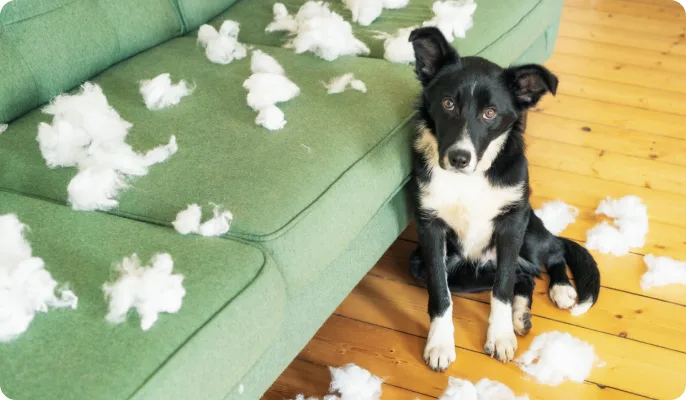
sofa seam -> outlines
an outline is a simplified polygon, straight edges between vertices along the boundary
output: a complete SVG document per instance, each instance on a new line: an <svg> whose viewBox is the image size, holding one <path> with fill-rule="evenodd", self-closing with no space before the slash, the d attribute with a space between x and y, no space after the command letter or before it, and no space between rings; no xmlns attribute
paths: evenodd
<svg viewBox="0 0 686 400"><path fill-rule="evenodd" d="M187 20L185 16L185 8L183 8L179 0L172 0L172 3L175 10L177 14L177 16L181 25L181 34L178 36L182 36L186 34L187 32L188 27Z"/></svg>

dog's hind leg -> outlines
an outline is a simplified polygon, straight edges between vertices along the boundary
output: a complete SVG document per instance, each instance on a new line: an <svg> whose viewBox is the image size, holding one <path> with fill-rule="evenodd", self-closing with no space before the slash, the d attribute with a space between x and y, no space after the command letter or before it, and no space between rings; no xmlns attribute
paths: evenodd
<svg viewBox="0 0 686 400"><path fill-rule="evenodd" d="M525 273L518 274L514 289L513 312L513 324L515 333L521 336L528 334L532 326L531 323L531 307L533 299L533 293L535 285L534 276Z"/></svg>

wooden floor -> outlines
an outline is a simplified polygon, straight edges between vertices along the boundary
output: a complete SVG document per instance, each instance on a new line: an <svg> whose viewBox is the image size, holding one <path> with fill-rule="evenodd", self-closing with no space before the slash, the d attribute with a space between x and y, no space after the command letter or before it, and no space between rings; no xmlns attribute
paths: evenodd
<svg viewBox="0 0 686 400"><path fill-rule="evenodd" d="M592 344L607 366L594 369L585 384L565 383L555 388L528 381L514 364L502 364L482 353L489 309L488 295L453 295L457 361L444 373L433 372L424 365L422 354L429 322L426 312L427 296L425 290L407 274L408 253L415 247L414 226L407 230L341 305L265 396L266 399L294 398L297 393L321 397L326 394L330 379L327 367L353 362L386 379L382 399L428 399L440 397L450 375L475 381L485 377L507 383L517 394L528 393L532 399L631 399L640 398L675 399L686 389L686 287L674 285L643 292L638 283L645 268L641 256L652 253L686 260L686 15L678 3L670 0L566 0L555 55L545 64L561 78L557 97L548 97L529 116L527 139L534 207L557 198L580 208L579 218L561 235L583 242L588 229L600 220L594 215L595 206L606 196L638 195L645 200L651 220L646 247L622 258L594 253L601 270L603 285L598 303L585 316L575 317L554 307L547 295L547 282L538 282L533 305L533 329L527 337L519 338L519 355L536 335L550 330L565 331Z"/></svg>

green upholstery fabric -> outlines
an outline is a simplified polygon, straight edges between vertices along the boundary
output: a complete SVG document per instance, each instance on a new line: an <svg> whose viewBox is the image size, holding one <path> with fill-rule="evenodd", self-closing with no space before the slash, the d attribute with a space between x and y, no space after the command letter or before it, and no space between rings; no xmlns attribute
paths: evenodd
<svg viewBox="0 0 686 400"><path fill-rule="evenodd" d="M465 39L456 39L453 43L462 55L473 55L481 53L494 43L510 38L512 42L501 51L491 51L488 55L492 61L502 64L509 64L533 43L546 27L559 19L562 0L478 0L474 18L474 26L468 31ZM418 26L434 16L431 6L435 0L412 0L406 8L395 10L384 10L379 18L367 27L352 23L354 33L356 37L366 43L371 51L370 57L383 58L383 41L374 38L380 31L394 33L399 28ZM268 34L263 31L273 17L272 7L274 0L252 0L239 2L216 18L212 23L217 26L226 19L232 19L241 23L240 40L249 43L263 44L277 47L286 42L286 33L278 32ZM329 1L330 7L350 22L351 12L346 9L341 1ZM295 14L306 0L288 0L283 2L291 14ZM528 35L510 32L517 27L534 33ZM311 57L316 57L311 53L306 54ZM532 19L524 24L525 19Z"/></svg>
<svg viewBox="0 0 686 400"><path fill-rule="evenodd" d="M177 0L178 5L184 20L187 29L195 29L209 20L215 17L221 12L227 9L238 0ZM244 0L247 4L250 0Z"/></svg>
<svg viewBox="0 0 686 400"><path fill-rule="evenodd" d="M181 20L172 0L22 0L9 2L0 14L0 122L10 121L39 105L121 60L183 33Z"/></svg>
<svg viewBox="0 0 686 400"><path fill-rule="evenodd" d="M78 310L60 309L37 315L28 330L13 342L0 345L0 380L4 393L12 399L126 399L138 390L152 398L221 398L274 340L281 324L286 300L283 282L273 263L254 247L219 238L183 237L170 229L98 213L77 213L64 206L0 191L0 214L14 213L31 228L27 235L35 255L44 259L48 270L58 282L68 282L79 297ZM125 324L111 325L104 320L107 309L101 285L110 279L111 266L135 251L145 262L156 252L170 252L175 262L174 272L185 275L184 286L187 291L181 310L175 315L162 314L154 326L146 333L141 330L138 317L133 312ZM156 395L172 389L189 396L181 397ZM193 397L189 393L214 395Z"/></svg>

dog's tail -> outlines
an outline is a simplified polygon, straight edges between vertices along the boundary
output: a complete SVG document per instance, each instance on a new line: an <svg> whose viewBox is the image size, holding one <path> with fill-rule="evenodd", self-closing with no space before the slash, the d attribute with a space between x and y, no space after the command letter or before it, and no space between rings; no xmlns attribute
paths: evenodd
<svg viewBox="0 0 686 400"><path fill-rule="evenodd" d="M573 276L576 288L578 299L578 303L572 308L571 313L574 315L580 315L586 312L595 304L598 299L600 288L600 273L596 262L587 249L575 242L566 238L558 237L564 247L564 258Z"/></svg>

